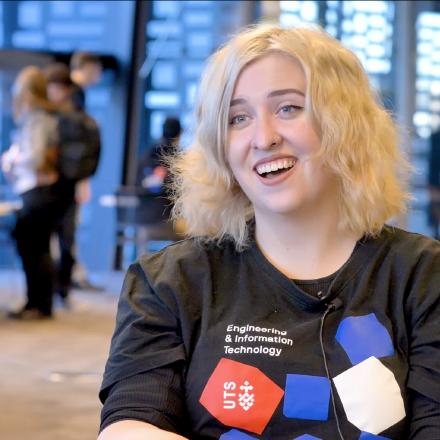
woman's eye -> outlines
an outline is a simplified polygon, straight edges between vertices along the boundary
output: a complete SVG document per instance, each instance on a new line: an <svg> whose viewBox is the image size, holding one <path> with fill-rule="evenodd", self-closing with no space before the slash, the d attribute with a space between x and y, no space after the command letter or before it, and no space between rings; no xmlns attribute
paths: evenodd
<svg viewBox="0 0 440 440"><path fill-rule="evenodd" d="M230 120L230 125L238 125L243 123L247 120L247 116L243 114L242 114L234 116Z"/></svg>
<svg viewBox="0 0 440 440"><path fill-rule="evenodd" d="M293 105L285 105L280 108L279 113L282 115L290 115L295 113L302 109L302 107Z"/></svg>

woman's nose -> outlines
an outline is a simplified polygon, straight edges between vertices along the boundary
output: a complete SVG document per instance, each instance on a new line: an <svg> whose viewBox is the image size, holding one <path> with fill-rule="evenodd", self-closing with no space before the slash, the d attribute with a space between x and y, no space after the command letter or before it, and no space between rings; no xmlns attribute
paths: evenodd
<svg viewBox="0 0 440 440"><path fill-rule="evenodd" d="M276 128L270 118L271 117L265 117L256 121L254 134L253 135L252 147L257 149L261 149L265 150L273 148L279 145L282 139L281 135L277 132Z"/></svg>

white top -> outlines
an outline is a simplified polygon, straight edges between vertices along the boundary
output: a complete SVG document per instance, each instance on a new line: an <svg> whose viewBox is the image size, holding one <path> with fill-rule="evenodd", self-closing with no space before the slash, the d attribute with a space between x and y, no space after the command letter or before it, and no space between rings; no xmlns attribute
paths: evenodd
<svg viewBox="0 0 440 440"><path fill-rule="evenodd" d="M56 118L45 112L37 111L28 115L19 128L17 139L2 156L1 161L2 170L8 180L12 185L14 190L17 194L21 194L38 186L39 184L37 169L41 167L46 157L46 149L57 144L57 123Z"/></svg>

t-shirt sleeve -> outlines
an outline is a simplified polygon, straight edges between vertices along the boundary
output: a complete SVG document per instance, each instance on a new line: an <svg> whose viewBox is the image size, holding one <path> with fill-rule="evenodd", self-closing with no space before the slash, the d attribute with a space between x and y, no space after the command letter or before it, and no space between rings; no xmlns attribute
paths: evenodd
<svg viewBox="0 0 440 440"><path fill-rule="evenodd" d="M408 387L422 395L440 403L440 256L439 245L434 243L427 253L432 255L420 264L413 275L414 281L409 296L407 305L409 309L408 321L409 333L409 366Z"/></svg>
<svg viewBox="0 0 440 440"><path fill-rule="evenodd" d="M123 380L133 376L178 363L184 363L186 355L181 333L178 309L172 290L165 287L159 288L154 288L139 263L131 265L125 278L118 306L115 331L111 342L110 353L107 362L100 394L100 400L104 403L112 386Z"/></svg>
<svg viewBox="0 0 440 440"><path fill-rule="evenodd" d="M170 366L161 367L120 380L109 388L101 414L101 430L115 422L123 420L137 420L152 424L162 429L184 435L188 430L184 422L189 419L184 416L186 410L183 397L184 391L182 384L182 363L176 363Z"/></svg>

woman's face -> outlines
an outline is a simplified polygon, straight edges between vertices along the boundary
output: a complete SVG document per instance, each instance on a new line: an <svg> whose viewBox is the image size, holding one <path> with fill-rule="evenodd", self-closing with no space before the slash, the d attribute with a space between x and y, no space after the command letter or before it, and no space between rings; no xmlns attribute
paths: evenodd
<svg viewBox="0 0 440 440"><path fill-rule="evenodd" d="M320 139L313 126L310 117L305 108L307 84L303 69L298 61L286 55L278 54L269 54L253 62L244 68L237 79L230 106L227 146L227 159L233 173L241 188L253 204L256 217L273 214L289 215L296 214L301 210L316 214L321 202L328 199L329 195L335 198L334 184L336 179L315 155L320 150Z"/></svg>

